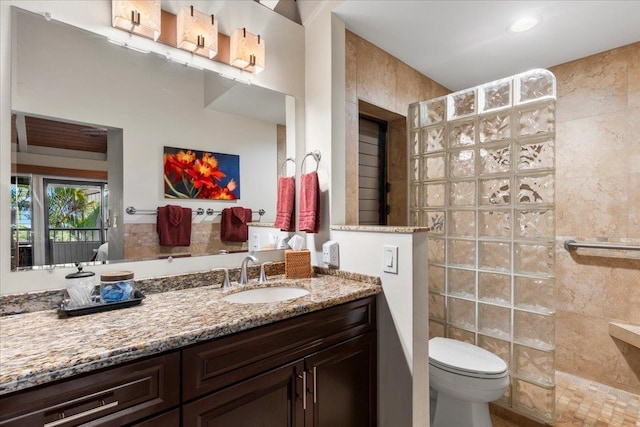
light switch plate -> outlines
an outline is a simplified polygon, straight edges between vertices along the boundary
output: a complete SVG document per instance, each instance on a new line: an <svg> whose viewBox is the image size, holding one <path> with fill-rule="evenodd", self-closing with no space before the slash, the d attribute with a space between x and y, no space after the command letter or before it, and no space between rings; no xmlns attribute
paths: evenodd
<svg viewBox="0 0 640 427"><path fill-rule="evenodd" d="M384 245L383 248L383 271L389 273L398 274L398 246Z"/></svg>

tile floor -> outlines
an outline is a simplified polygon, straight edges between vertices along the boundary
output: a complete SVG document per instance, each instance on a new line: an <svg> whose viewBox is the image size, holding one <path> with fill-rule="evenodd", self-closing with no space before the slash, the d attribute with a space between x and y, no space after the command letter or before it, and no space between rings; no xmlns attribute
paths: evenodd
<svg viewBox="0 0 640 427"><path fill-rule="evenodd" d="M577 377L561 372L556 372L556 416L555 427L573 427L577 426L600 427L640 427L640 395L633 394L582 378ZM521 426L492 415L493 427L519 427Z"/></svg>

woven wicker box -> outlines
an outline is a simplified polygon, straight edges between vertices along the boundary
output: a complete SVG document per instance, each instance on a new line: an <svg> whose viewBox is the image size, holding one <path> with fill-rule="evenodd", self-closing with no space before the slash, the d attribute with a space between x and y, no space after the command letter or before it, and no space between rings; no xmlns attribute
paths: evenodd
<svg viewBox="0 0 640 427"><path fill-rule="evenodd" d="M285 250L285 278L310 278L312 272L310 254L310 250L293 251L295 250Z"/></svg>

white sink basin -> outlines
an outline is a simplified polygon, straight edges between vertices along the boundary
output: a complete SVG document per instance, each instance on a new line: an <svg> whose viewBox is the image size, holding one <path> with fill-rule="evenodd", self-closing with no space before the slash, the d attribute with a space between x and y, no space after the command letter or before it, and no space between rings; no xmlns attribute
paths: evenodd
<svg viewBox="0 0 640 427"><path fill-rule="evenodd" d="M228 295L222 298L223 301L242 304L261 303L266 303L283 301L300 297L307 295L309 291L303 288L287 287L281 287L276 286L272 287L268 287L245 290Z"/></svg>

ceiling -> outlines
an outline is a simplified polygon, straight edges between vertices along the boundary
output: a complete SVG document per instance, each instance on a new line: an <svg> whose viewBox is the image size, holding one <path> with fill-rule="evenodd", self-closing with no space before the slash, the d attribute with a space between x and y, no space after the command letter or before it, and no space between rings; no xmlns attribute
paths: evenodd
<svg viewBox="0 0 640 427"><path fill-rule="evenodd" d="M416 0L345 0L333 10L345 21L347 29L386 51L452 91L456 91L535 68L547 68L614 48L640 41L640 0L606 1L533 1L484 1L442 0L438 1ZM529 32L516 34L507 31L507 27L519 18L526 15L542 16L542 23Z"/></svg>

